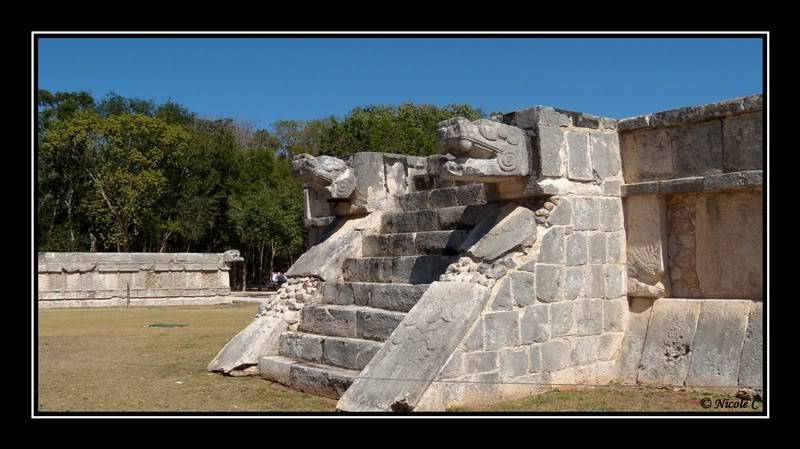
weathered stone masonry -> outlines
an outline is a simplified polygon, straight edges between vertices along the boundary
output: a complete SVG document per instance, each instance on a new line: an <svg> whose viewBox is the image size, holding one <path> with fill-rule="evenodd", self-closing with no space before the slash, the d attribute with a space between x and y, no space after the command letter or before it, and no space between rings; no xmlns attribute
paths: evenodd
<svg viewBox="0 0 800 449"><path fill-rule="evenodd" d="M229 277L230 263L240 260L237 251L230 251L222 254L174 253L38 253L38 281L37 302L38 308L100 307L167 305L189 305L231 303Z"/></svg>
<svg viewBox="0 0 800 449"><path fill-rule="evenodd" d="M620 121L619 126L625 183L622 187L628 236L628 295L631 301L631 313L620 367L622 377L628 382L698 386L746 387L758 390L762 387L763 255L763 147L763 114L761 96L751 96L709 105L681 109Z"/></svg>
<svg viewBox="0 0 800 449"><path fill-rule="evenodd" d="M298 389L339 398L338 408L345 411L440 410L452 405L514 397L544 391L558 384L595 384L613 381L686 385L761 386L761 296L761 233L760 96L620 121L540 106L487 120L454 119L441 122L438 134L442 155L425 158L375 153L356 153L346 162L301 155L295 163L296 174L306 182L306 221L313 245L288 272L291 282L261 309L260 317L227 344L208 368L233 375L253 373Z"/></svg>

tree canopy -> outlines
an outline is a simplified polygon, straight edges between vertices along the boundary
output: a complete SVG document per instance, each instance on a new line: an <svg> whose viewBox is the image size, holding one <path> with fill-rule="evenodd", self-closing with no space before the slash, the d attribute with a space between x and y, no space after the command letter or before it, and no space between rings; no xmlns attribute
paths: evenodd
<svg viewBox="0 0 800 449"><path fill-rule="evenodd" d="M302 187L291 175L291 156L302 152L346 157L358 151L374 151L426 156L436 153L435 130L438 121L458 115L472 120L483 116L482 112L467 105L434 106L405 103L398 106L375 105L356 108L342 118L332 116L308 121L279 120L265 130L231 119L207 120L170 100L162 104L110 93L98 101L86 92L37 92L37 250L42 251L154 251L219 252L233 248L241 250L247 262L247 283L260 283L273 271L285 271L306 246L306 235L302 223Z"/></svg>

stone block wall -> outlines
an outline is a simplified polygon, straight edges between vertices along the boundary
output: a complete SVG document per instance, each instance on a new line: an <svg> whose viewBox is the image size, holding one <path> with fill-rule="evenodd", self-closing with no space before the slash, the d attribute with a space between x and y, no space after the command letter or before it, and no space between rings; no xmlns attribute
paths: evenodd
<svg viewBox="0 0 800 449"><path fill-rule="evenodd" d="M619 377L618 359L626 328L628 308L627 296L625 234L620 187L622 180L619 146L613 120L548 108L538 107L504 116L506 123L522 125L532 140L538 175L527 181L526 191L535 182L545 194L536 196L542 200L525 203L534 211L536 229L514 229L518 233L536 233L536 240L528 249L506 255L496 265L503 268L493 285L484 309L420 401L419 409L441 409L456 404L502 400L545 391L552 387L569 388L575 385L603 384Z"/></svg>
<svg viewBox="0 0 800 449"><path fill-rule="evenodd" d="M763 113L761 95L755 95L708 105L685 108L622 120L618 124L624 182L622 189L627 237L628 291L631 314L620 367L625 382L704 386L761 388L762 364L763 232Z"/></svg>
<svg viewBox="0 0 800 449"><path fill-rule="evenodd" d="M230 303L229 263L224 261L224 254L173 253L38 253L38 274L37 303L39 308L70 307L97 307L155 305L184 305Z"/></svg>

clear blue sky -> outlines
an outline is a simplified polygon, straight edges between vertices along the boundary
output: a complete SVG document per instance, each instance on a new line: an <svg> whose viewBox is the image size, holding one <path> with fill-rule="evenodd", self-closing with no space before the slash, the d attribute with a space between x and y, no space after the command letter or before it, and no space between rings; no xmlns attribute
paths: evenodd
<svg viewBox="0 0 800 449"><path fill-rule="evenodd" d="M39 41L39 87L52 91L87 90L99 99L112 91L124 96L164 101L169 98L208 118L232 117L265 128L276 119L309 119L332 115L342 116L355 107L372 104L398 104L406 101L431 104L468 103L487 112L507 112L535 105L546 105L615 118L621 118L679 107L706 103L762 92L762 52L760 39L600 38L448 38L444 39L360 38L252 38L227 39L193 38L98 38L44 38Z"/></svg>

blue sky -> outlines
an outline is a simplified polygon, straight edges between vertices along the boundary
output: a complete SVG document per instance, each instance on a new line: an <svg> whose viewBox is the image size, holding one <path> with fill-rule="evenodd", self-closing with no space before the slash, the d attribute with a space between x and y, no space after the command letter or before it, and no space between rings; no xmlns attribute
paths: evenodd
<svg viewBox="0 0 800 449"><path fill-rule="evenodd" d="M113 91L124 96L163 101L171 99L208 118L232 117L264 128L277 119L311 119L331 115L343 116L355 106L409 102L437 104L468 103L488 113L511 111L537 105L546 105L609 117L620 118L762 92L762 50L759 38L647 38L364 38L239 38L232 39L188 38L68 38L44 38L39 40L38 87L52 91L89 91L98 99Z"/></svg>

